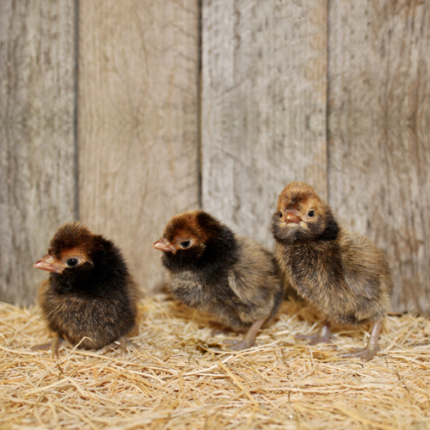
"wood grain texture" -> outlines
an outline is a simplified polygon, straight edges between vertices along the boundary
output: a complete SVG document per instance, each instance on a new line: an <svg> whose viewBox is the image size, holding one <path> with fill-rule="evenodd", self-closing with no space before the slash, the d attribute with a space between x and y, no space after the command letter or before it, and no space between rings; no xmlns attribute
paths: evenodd
<svg viewBox="0 0 430 430"><path fill-rule="evenodd" d="M368 2L331 1L329 11L329 112L329 186L330 202L334 211L345 225L369 236L387 253L394 276L395 285L392 300L393 309L397 311L412 310L429 313L430 309L430 210L430 127L430 8L428 2L400 0L395 2L387 0Z"/></svg>
<svg viewBox="0 0 430 430"><path fill-rule="evenodd" d="M216 216L236 231L254 238L272 248L273 241L270 229L270 218L276 207L277 197L288 182L295 180L304 180L314 185L322 196L327 196L326 159L326 119L327 31L326 24L327 2L319 0L278 1L240 0L228 2L217 0L204 0L202 8L202 65L202 194L203 208Z"/></svg>
<svg viewBox="0 0 430 430"><path fill-rule="evenodd" d="M160 252L150 247L162 234L166 223L174 214L198 207L198 42L198 0L191 0L139 0L122 2L100 0L80 3L78 125L80 218L95 232L100 233L113 240L122 249L134 277L144 290L151 291L163 280Z"/></svg>
<svg viewBox="0 0 430 430"><path fill-rule="evenodd" d="M49 240L60 223L74 218L75 200L73 119L74 115L74 57L75 17L74 0L37 0L29 2L6 0L0 2L0 211L0 299L28 305L34 301L39 283L47 274L32 268L32 264L45 254Z"/></svg>

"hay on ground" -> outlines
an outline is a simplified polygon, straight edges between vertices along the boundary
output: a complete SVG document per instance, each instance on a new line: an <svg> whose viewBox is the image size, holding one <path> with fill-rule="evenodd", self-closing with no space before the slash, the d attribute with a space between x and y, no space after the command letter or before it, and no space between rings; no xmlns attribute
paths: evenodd
<svg viewBox="0 0 430 430"><path fill-rule="evenodd" d="M257 339L258 345L247 351L231 352L221 349L222 339L238 337L234 335L211 336L207 317L161 295L154 298L147 298L140 304L141 318L138 331L132 340L137 349L131 347L126 355L119 350L97 351L74 350L62 347L58 362L47 352L32 352L29 347L47 341L49 336L38 307L23 309L5 304L0 304L0 368L0 428L9 429L218 429L426 429L430 427L430 320L409 315L387 317L381 336L381 351L375 359L365 365L358 359L340 359L339 353L364 344L368 338L368 326L355 328L338 327L333 345L308 346L306 342L294 340L294 334L315 332L321 321L306 308L294 302L284 302L278 320L270 327L262 330Z"/></svg>

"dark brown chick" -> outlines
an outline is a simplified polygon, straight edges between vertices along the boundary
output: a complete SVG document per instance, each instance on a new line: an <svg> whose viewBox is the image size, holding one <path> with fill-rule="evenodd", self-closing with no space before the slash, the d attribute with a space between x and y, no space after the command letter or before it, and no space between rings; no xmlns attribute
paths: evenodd
<svg viewBox="0 0 430 430"><path fill-rule="evenodd" d="M313 188L305 183L293 182L286 187L279 196L277 211L273 216L272 228L276 243L276 253L280 266L285 272L289 281L298 292L325 315L327 320L320 334L315 336L301 336L301 338L311 338L311 344L330 341L329 321L349 325L372 322L372 332L367 347L350 354L345 354L341 357L362 357L363 361L370 361L379 349L378 340L383 320L389 308L392 279L387 262L382 252L367 238L340 228L333 216L330 207L318 197Z"/></svg>
<svg viewBox="0 0 430 430"><path fill-rule="evenodd" d="M248 238L237 236L227 227L210 215L202 211L195 211L181 214L173 217L166 227L162 238L153 244L153 247L164 252L162 260L167 270L167 285L175 297L190 307L210 313L224 326L237 331L248 331L243 339L228 349L236 350L250 348L253 344L258 331L263 324L272 320L279 308L283 295L283 290L279 277L277 266L273 255L259 244Z"/></svg>
<svg viewBox="0 0 430 430"><path fill-rule="evenodd" d="M54 235L47 254L33 266L51 273L49 278L42 286L39 293L39 302L49 327L55 334L54 340L50 344L36 346L32 349L45 349L52 345L54 356L58 356L58 349L63 339L84 349L99 349L118 340L124 350L126 343L125 337L135 326L137 308L138 290L130 275L120 251L113 243L99 235L95 235L79 222L65 223Z"/></svg>

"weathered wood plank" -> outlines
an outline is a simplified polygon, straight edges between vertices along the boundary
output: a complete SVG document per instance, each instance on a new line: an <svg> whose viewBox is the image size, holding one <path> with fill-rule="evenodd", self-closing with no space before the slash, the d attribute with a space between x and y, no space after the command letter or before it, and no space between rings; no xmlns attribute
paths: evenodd
<svg viewBox="0 0 430 430"><path fill-rule="evenodd" d="M79 111L78 118L80 218L94 230L112 239L122 248L135 278L146 291L152 291L163 279L159 253L151 248L151 244L161 236L166 222L175 213L198 207L198 41L198 0L166 1L139 0L123 2L99 0L80 3L79 66Z"/></svg>
<svg viewBox="0 0 430 430"><path fill-rule="evenodd" d="M428 2L382 0L359 2L337 1L330 2L329 17L329 38L330 44L329 67L329 119L329 191L331 204L345 224L371 237L387 253L394 275L395 285L392 303L395 311L412 310L430 313L430 210L430 135L429 128L430 94L430 8Z"/></svg>
<svg viewBox="0 0 430 430"><path fill-rule="evenodd" d="M34 301L38 284L47 275L32 268L32 264L46 252L48 242L60 223L73 218L75 209L74 148L73 120L74 116L74 74L75 2L71 0L37 0L29 2L6 0L0 2L0 211L0 299L28 305Z"/></svg>
<svg viewBox="0 0 430 430"><path fill-rule="evenodd" d="M327 2L319 0L278 1L240 0L232 2L204 0L202 12L203 20L202 123L203 207L224 221L236 231L254 238L268 246L272 246L272 235L270 231L270 220L276 206L277 197L286 184L293 180L303 180L313 184L324 197L327 193L326 162L326 122L327 30L326 26Z"/></svg>

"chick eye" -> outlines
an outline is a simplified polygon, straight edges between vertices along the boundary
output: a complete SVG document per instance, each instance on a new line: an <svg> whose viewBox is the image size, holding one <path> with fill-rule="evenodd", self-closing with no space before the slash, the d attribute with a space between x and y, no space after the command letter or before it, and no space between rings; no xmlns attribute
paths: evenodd
<svg viewBox="0 0 430 430"><path fill-rule="evenodd" d="M181 242L180 245L183 249L184 247L184 249L189 247L191 243L191 241L189 240L188 240Z"/></svg>
<svg viewBox="0 0 430 430"><path fill-rule="evenodd" d="M282 213L280 210L278 213L279 218L282 218Z"/></svg>
<svg viewBox="0 0 430 430"><path fill-rule="evenodd" d="M78 259L74 258L69 258L66 263L68 267L73 267L77 265L78 263Z"/></svg>
<svg viewBox="0 0 430 430"><path fill-rule="evenodd" d="M314 217L315 214L314 210L310 210L308 213L309 218L310 217Z"/></svg>

